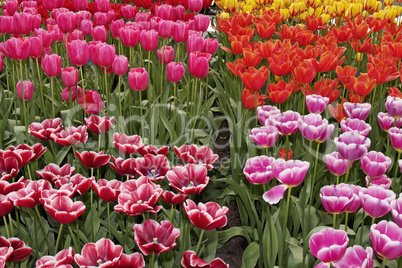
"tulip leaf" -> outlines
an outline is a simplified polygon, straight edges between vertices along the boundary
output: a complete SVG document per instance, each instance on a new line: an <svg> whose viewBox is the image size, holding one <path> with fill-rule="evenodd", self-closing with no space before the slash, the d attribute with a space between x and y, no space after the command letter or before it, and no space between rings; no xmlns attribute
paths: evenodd
<svg viewBox="0 0 402 268"><path fill-rule="evenodd" d="M248 245L246 249L244 250L242 258L242 268L246 268L255 267L257 263L260 256L260 251L259 244L255 242L252 242L252 243Z"/></svg>
<svg viewBox="0 0 402 268"><path fill-rule="evenodd" d="M4 133L7 126L8 116L9 118L10 111L8 111L5 115L4 114L0 124L0 137L4 137ZM1 138L0 141L0 148L3 148L3 138Z"/></svg>
<svg viewBox="0 0 402 268"><path fill-rule="evenodd" d="M168 131L170 138L171 141L175 141L177 139L177 135L174 129L174 125L169 121L163 113L160 113L159 115L162 122L167 131Z"/></svg>
<svg viewBox="0 0 402 268"><path fill-rule="evenodd" d="M70 146L64 146L62 149L57 152L55 161L57 165L61 165L70 149ZM50 142L52 142L51 140Z"/></svg>
<svg viewBox="0 0 402 268"><path fill-rule="evenodd" d="M216 229L214 229L210 231L205 231L205 238L209 239L207 240L204 252L204 257L203 259L208 262L211 262L215 257L216 252L218 243L218 233Z"/></svg>
<svg viewBox="0 0 402 268"><path fill-rule="evenodd" d="M249 245L251 242L251 238L249 237L253 236L253 230L251 227L247 226L243 226L239 227L240 226L237 226L224 230L218 232L218 240L219 244L225 244L232 238L236 236L242 236L246 238Z"/></svg>

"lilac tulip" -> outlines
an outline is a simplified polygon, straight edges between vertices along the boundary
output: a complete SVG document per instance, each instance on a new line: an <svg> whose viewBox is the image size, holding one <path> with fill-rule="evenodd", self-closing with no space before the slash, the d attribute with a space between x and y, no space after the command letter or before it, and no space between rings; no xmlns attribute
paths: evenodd
<svg viewBox="0 0 402 268"><path fill-rule="evenodd" d="M296 112L289 110L280 114L272 115L270 119L271 124L275 126L279 131L281 134L286 135L290 135L295 133L298 129L298 120L300 116L300 114Z"/></svg>
<svg viewBox="0 0 402 268"><path fill-rule="evenodd" d="M322 187L320 191L320 197L325 210L329 213L334 214L340 214L346 212L353 202L355 197L353 190L346 184L340 185L330 185Z"/></svg>
<svg viewBox="0 0 402 268"><path fill-rule="evenodd" d="M402 129L400 129L396 127L391 127L388 132L391 143L393 147L397 152L401 153L402 151Z"/></svg>
<svg viewBox="0 0 402 268"><path fill-rule="evenodd" d="M364 156L361 160L361 165L362 169L366 174L368 176L372 178L376 178L386 173L392 162L390 158L384 155L383 153L374 151L370 151L369 153Z"/></svg>
<svg viewBox="0 0 402 268"><path fill-rule="evenodd" d="M275 143L279 136L279 133L276 127L272 126L261 126L263 127L253 128L251 131L252 135L249 135L249 138L259 146L264 148L268 148L272 147L274 143Z"/></svg>
<svg viewBox="0 0 402 268"><path fill-rule="evenodd" d="M388 96L386 100L385 106L388 112L389 116L393 117L394 119L398 119L402 117L402 99L397 97Z"/></svg>
<svg viewBox="0 0 402 268"><path fill-rule="evenodd" d="M337 176L339 176L344 175L347 171L349 161L345 159L337 152L332 152L334 153L328 154L325 156L325 160L328 170L333 174ZM351 162L350 167L352 167L353 163L352 164Z"/></svg>
<svg viewBox="0 0 402 268"><path fill-rule="evenodd" d="M270 116L278 114L280 114L280 110L275 106L267 105L263 105L265 106L258 106L257 111L257 115L259 122L263 125L270 125L268 124L270 123L266 124L266 120L270 118Z"/></svg>
<svg viewBox="0 0 402 268"><path fill-rule="evenodd" d="M367 151L371 144L370 139L363 136L358 133L354 132L345 132L338 137L334 139L335 144L338 150L340 155L344 158L350 161L354 161L360 159L366 155Z"/></svg>
<svg viewBox="0 0 402 268"><path fill-rule="evenodd" d="M386 132L390 131L388 130L393 127L395 123L395 119L392 117L387 113L380 112L377 117L378 119L379 124L382 130L386 131ZM396 120L396 127L399 128L402 126L402 118Z"/></svg>
<svg viewBox="0 0 402 268"><path fill-rule="evenodd" d="M309 240L309 247L312 254L319 259L324 263L331 263L339 261L342 259L346 252L349 241L348 237L346 232L342 230L336 230L332 228L325 228L320 231L312 235Z"/></svg>
<svg viewBox="0 0 402 268"><path fill-rule="evenodd" d="M392 260L402 256L402 229L396 223L383 220L377 224L372 225L370 229L370 239L372 243L372 246L377 256L382 259L386 258L388 260Z"/></svg>
<svg viewBox="0 0 402 268"><path fill-rule="evenodd" d="M392 201L391 202L391 213L396 224L401 228L402 228L402 196L401 194L399 198Z"/></svg>
<svg viewBox="0 0 402 268"><path fill-rule="evenodd" d="M329 98L328 97L324 97L320 95L313 94L311 95L307 95L306 98L306 102L307 110L311 113L320 114L324 111L327 106L329 102Z"/></svg>
<svg viewBox="0 0 402 268"><path fill-rule="evenodd" d="M361 203L360 200L359 193L362 188L362 187L352 184L346 184L342 183L338 185L340 185L349 186L347 187L351 188L354 194L354 200L346 210L345 212L348 213L353 213L357 211L360 207Z"/></svg>
<svg viewBox="0 0 402 268"><path fill-rule="evenodd" d="M367 103L353 103L347 102L343 104L346 113L349 119L350 118L356 118L361 120L365 120L368 116L371 110L371 104Z"/></svg>
<svg viewBox="0 0 402 268"><path fill-rule="evenodd" d="M274 176L272 170L272 163L276 160L272 157L270 157L263 155L259 156L258 156L248 159L243 170L243 172L246 177L251 184L264 184L272 180Z"/></svg>
<svg viewBox="0 0 402 268"><path fill-rule="evenodd" d="M325 141L329 138L335 128L334 124L328 125L328 119L322 119L321 115L312 113L304 116L299 117L298 122L298 127L302 134L304 138L310 141L314 140L320 143Z"/></svg>
<svg viewBox="0 0 402 268"><path fill-rule="evenodd" d="M383 216L387 214L391 209L390 202L394 200L396 195L393 191L384 189L384 188L377 186L371 186L361 190L359 193L361 204L365 212L373 218L378 218Z"/></svg>
<svg viewBox="0 0 402 268"><path fill-rule="evenodd" d="M349 119L343 120L340 123L342 131L343 132L351 131L356 132L364 136L367 136L370 132L372 128L370 124L366 123L364 120L348 118Z"/></svg>
<svg viewBox="0 0 402 268"><path fill-rule="evenodd" d="M390 188L392 184L392 180L389 178L385 174L381 176L376 178L371 178L368 176L365 177L366 187L373 186L378 186L383 188L387 190L390 189Z"/></svg>
<svg viewBox="0 0 402 268"><path fill-rule="evenodd" d="M373 250L371 247L367 247L365 251L362 246L358 245L355 245L355 246L347 248L346 252L344 256L340 261L331 264L335 268L373 268Z"/></svg>

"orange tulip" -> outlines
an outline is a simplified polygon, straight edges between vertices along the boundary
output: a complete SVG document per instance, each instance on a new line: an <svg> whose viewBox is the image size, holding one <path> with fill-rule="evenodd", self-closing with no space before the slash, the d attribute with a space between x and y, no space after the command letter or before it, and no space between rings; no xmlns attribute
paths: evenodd
<svg viewBox="0 0 402 268"><path fill-rule="evenodd" d="M234 64L230 62L227 62L226 64L229 69L234 75L239 76L242 71L243 73L246 69L246 66L243 61L243 59L239 59L235 61Z"/></svg>
<svg viewBox="0 0 402 268"><path fill-rule="evenodd" d="M370 76L366 73L362 73L359 77L351 77L350 80L352 87L352 89L354 92L362 97L362 100L369 94L376 84L376 80L369 77Z"/></svg>
<svg viewBox="0 0 402 268"><path fill-rule="evenodd" d="M325 72L335 70L336 67L342 64L346 57L342 57L339 61L339 56L329 51L325 51L327 52L322 53L320 57L319 61L312 59L311 62L312 66L316 69L317 72Z"/></svg>
<svg viewBox="0 0 402 268"><path fill-rule="evenodd" d="M290 39L292 44L293 43L294 43L296 38L296 34L300 29L300 27L298 26L290 26L290 27L285 24L283 24L280 32L279 27L278 30L276 33L276 34L281 40Z"/></svg>
<svg viewBox="0 0 402 268"><path fill-rule="evenodd" d="M347 26L345 25L338 28L331 28L331 34L335 37L336 41L336 43L341 43L346 42L353 38L353 34L351 29Z"/></svg>
<svg viewBox="0 0 402 268"><path fill-rule="evenodd" d="M380 62L374 66L371 62L367 64L368 76L372 79L376 80L376 84L381 84L395 79L399 77L399 72L397 72L396 67L397 66L389 66L383 62Z"/></svg>
<svg viewBox="0 0 402 268"><path fill-rule="evenodd" d="M351 77L355 77L357 72L357 68L354 68L350 66L345 66L343 69L341 66L337 66L336 69L336 73L339 79L346 89L352 89L352 86L350 80Z"/></svg>
<svg viewBox="0 0 402 268"><path fill-rule="evenodd" d="M317 37L312 31L308 30L305 30L297 32L296 37L296 41L297 41L299 45L303 47L308 45L313 42Z"/></svg>
<svg viewBox="0 0 402 268"><path fill-rule="evenodd" d="M252 21L253 17L254 16L250 13L244 12L239 15L236 15L235 17L237 21L237 24L241 27L246 27L250 25Z"/></svg>
<svg viewBox="0 0 402 268"><path fill-rule="evenodd" d="M276 84L272 84L268 85L268 88L269 98L272 102L277 103L282 103L291 95L292 91L292 85L290 84L286 84L286 82L282 81L280 81Z"/></svg>
<svg viewBox="0 0 402 268"><path fill-rule="evenodd" d="M265 83L267 79L269 72L267 67L265 66L264 66L257 70L256 68L252 67L247 68L244 72L239 72L241 78L247 89L255 91L258 91Z"/></svg>
<svg viewBox="0 0 402 268"><path fill-rule="evenodd" d="M271 23L265 21L261 21L263 22L255 23L257 32L261 38L266 39L267 39L271 38L275 31L275 24L271 22Z"/></svg>
<svg viewBox="0 0 402 268"><path fill-rule="evenodd" d="M331 103L335 101L339 96L339 89L338 91L339 85L339 80L337 79L332 80L330 79L325 80L327 79L322 78L322 80L320 81L315 82L314 87L314 92L311 88L310 85L306 84L306 88L301 89L304 95L310 95L314 94L329 98L329 103Z"/></svg>
<svg viewBox="0 0 402 268"><path fill-rule="evenodd" d="M292 159L293 154L293 150L281 149L280 148L279 157L285 160L289 160Z"/></svg>
<svg viewBox="0 0 402 268"><path fill-rule="evenodd" d="M314 79L317 72L316 72L315 68L310 65L305 59L304 61L292 70L292 72L295 77L300 83L305 84L311 83Z"/></svg>
<svg viewBox="0 0 402 268"><path fill-rule="evenodd" d="M292 57L288 54L280 54L279 56L273 55L271 56L273 57L268 58L268 61L271 72L278 76L283 76L287 74L290 74L293 66L293 62L294 56Z"/></svg>
<svg viewBox="0 0 402 268"><path fill-rule="evenodd" d="M345 102L349 102L345 99L339 104L338 102L336 105L336 107L335 107L331 105L328 106L330 112L333 117L339 122L343 121L342 120L347 118L347 115L344 109L343 105Z"/></svg>
<svg viewBox="0 0 402 268"><path fill-rule="evenodd" d="M352 41L348 41L348 42L353 49L358 52L363 53L367 53L371 54L372 50L372 47L371 38L368 38L364 40L363 44L360 43L360 40L354 39Z"/></svg>
<svg viewBox="0 0 402 268"><path fill-rule="evenodd" d="M240 35L242 36L233 36L229 38L230 43L231 41L231 46L232 50L228 48L224 47L220 47L227 52L235 54L242 54L245 47L247 47L250 40L249 36L245 35Z"/></svg>
<svg viewBox="0 0 402 268"><path fill-rule="evenodd" d="M264 95L260 95L257 91L247 90L249 89L245 88L242 93L242 100L243 106L247 109L255 109L255 94L257 94L257 106L261 106L265 104L264 99L268 98L268 96Z"/></svg>
<svg viewBox="0 0 402 268"><path fill-rule="evenodd" d="M374 32L378 32L382 30L385 26L388 23L384 20L382 20L379 18L368 17L366 20L366 21L369 25L370 29Z"/></svg>
<svg viewBox="0 0 402 268"><path fill-rule="evenodd" d="M393 56L399 59L402 59L402 43L398 42L394 43L390 43L388 44L389 46L390 51L392 52Z"/></svg>
<svg viewBox="0 0 402 268"><path fill-rule="evenodd" d="M244 64L247 66L255 67L261 62L262 58L260 55L250 49L244 49L243 52L243 56Z"/></svg>
<svg viewBox="0 0 402 268"><path fill-rule="evenodd" d="M322 17L307 16L306 19L306 23L307 29L313 31L320 30L326 28L326 25L323 25L322 21Z"/></svg>
<svg viewBox="0 0 402 268"><path fill-rule="evenodd" d="M402 99L402 92L395 87L391 87L389 90L389 96L393 97L397 97Z"/></svg>

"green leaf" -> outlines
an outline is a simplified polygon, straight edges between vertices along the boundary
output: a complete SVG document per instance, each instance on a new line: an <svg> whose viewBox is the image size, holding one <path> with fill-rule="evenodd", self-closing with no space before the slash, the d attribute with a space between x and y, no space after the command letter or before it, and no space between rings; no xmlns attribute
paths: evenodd
<svg viewBox="0 0 402 268"><path fill-rule="evenodd" d="M243 253L242 260L242 268L246 268L255 267L257 263L260 256L260 251L259 244L255 242L251 242L253 243L249 244Z"/></svg>

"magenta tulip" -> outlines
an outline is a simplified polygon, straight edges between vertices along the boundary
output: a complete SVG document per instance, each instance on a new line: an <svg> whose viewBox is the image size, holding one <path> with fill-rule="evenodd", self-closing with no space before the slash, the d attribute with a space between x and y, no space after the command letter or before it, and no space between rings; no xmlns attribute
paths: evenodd
<svg viewBox="0 0 402 268"><path fill-rule="evenodd" d="M315 257L319 259L324 263L328 263L340 261L342 259L346 252L349 241L348 237L346 232L342 230L336 230L332 228L325 228L320 231L312 235L309 240L309 247L311 252Z"/></svg>
<svg viewBox="0 0 402 268"><path fill-rule="evenodd" d="M194 30L203 32L207 31L208 28L210 24L210 19L208 16L201 14L196 14L198 15L194 16Z"/></svg>
<svg viewBox="0 0 402 268"><path fill-rule="evenodd" d="M75 29L76 25L76 21L77 17L76 13L72 12L67 12L63 13L59 13L61 14L56 17L60 31L64 33L69 33L73 31Z"/></svg>
<svg viewBox="0 0 402 268"><path fill-rule="evenodd" d="M386 258L388 260L392 260L402 256L402 228L393 222L388 222L384 220L376 224L372 225L370 228L370 239L374 250L377 256L382 259Z"/></svg>
<svg viewBox="0 0 402 268"><path fill-rule="evenodd" d="M162 61L164 65L166 65L174 60L174 51L173 47L169 46L165 46L157 50L157 55L161 63Z"/></svg>
<svg viewBox="0 0 402 268"><path fill-rule="evenodd" d="M187 53L189 54L192 52L197 52L195 51L202 52L203 50L204 45L204 41L203 37L195 35L189 35L187 39L186 47L187 49Z"/></svg>
<svg viewBox="0 0 402 268"><path fill-rule="evenodd" d="M24 94L22 94L22 89L21 80L19 80L19 82L17 84L17 93L20 99L23 100L28 101L32 99L33 95L34 86L32 82L28 80L29 81L23 81L23 86Z"/></svg>
<svg viewBox="0 0 402 268"><path fill-rule="evenodd" d="M185 68L184 68L182 63L181 62L177 63L175 62L171 62L169 63L168 63L166 68L167 76L168 80L173 83L178 83L182 78L185 72Z"/></svg>
<svg viewBox="0 0 402 268"><path fill-rule="evenodd" d="M189 11L194 13L198 13L200 12L202 8L203 0L188 0L188 7Z"/></svg>
<svg viewBox="0 0 402 268"><path fill-rule="evenodd" d="M43 50L43 45L42 40L38 37L31 37L30 39L30 43L31 43L29 56L32 58L37 58L41 57L44 51Z"/></svg>
<svg viewBox="0 0 402 268"><path fill-rule="evenodd" d="M257 110L257 114L259 122L263 125L267 125L265 123L267 119L271 117L272 115L279 114L280 112L280 110L275 106L268 105L264 105L262 106L258 106Z"/></svg>
<svg viewBox="0 0 402 268"><path fill-rule="evenodd" d="M11 16L13 16L15 12L18 12L19 2L16 0L7 0L6 3L6 7L7 13Z"/></svg>
<svg viewBox="0 0 402 268"><path fill-rule="evenodd" d="M367 247L366 250L361 246L359 245L355 245L355 246L347 248L345 254L341 260L337 262L333 262L332 265L335 268L373 268L373 250L371 247Z"/></svg>
<svg viewBox="0 0 402 268"><path fill-rule="evenodd" d="M123 55L118 55L120 56L116 56L113 62L112 67L116 75L123 75L127 73L128 69L128 61L127 57Z"/></svg>
<svg viewBox="0 0 402 268"><path fill-rule="evenodd" d="M125 26L125 24L123 20L121 19L113 21L110 25L110 27L109 29L113 37L114 38L118 40L119 38L120 40L120 34L119 32L121 28Z"/></svg>
<svg viewBox="0 0 402 268"><path fill-rule="evenodd" d="M17 34L24 35L28 35L31 31L31 23L30 19L31 15L27 13L23 12L19 13L14 13L13 16L14 32Z"/></svg>
<svg viewBox="0 0 402 268"><path fill-rule="evenodd" d="M126 6L122 6L121 9L122 16L127 20L131 20L135 17L136 11L136 9L131 5L124 5Z"/></svg>
<svg viewBox="0 0 402 268"><path fill-rule="evenodd" d="M401 196L397 199L391 201L391 212L394 220L397 225L401 228L402 228L402 195L399 195Z"/></svg>
<svg viewBox="0 0 402 268"><path fill-rule="evenodd" d="M348 118L356 118L361 120L365 120L368 116L371 110L371 104L369 103L355 103L345 102L343 105Z"/></svg>
<svg viewBox="0 0 402 268"><path fill-rule="evenodd" d="M188 27L186 23L182 21L176 21L173 27L173 38L175 42L180 43L186 42L188 37Z"/></svg>
<svg viewBox="0 0 402 268"><path fill-rule="evenodd" d="M370 139L363 136L355 132L346 132L337 137L334 141L336 145L341 156L345 159L350 161L354 161L360 159L366 155L371 143Z"/></svg>
<svg viewBox="0 0 402 268"><path fill-rule="evenodd" d="M393 127L388 130L389 138L394 149L398 152L402 152L402 129L400 129L396 127Z"/></svg>
<svg viewBox="0 0 402 268"><path fill-rule="evenodd" d="M211 38L206 38L205 40L204 38L204 43L202 52L208 53L212 55L213 54L215 53L219 46L219 43L217 39Z"/></svg>
<svg viewBox="0 0 402 268"><path fill-rule="evenodd" d="M156 6L155 7L155 15L164 20L171 20L172 18L172 7L171 5L163 4L164 5Z"/></svg>
<svg viewBox="0 0 402 268"><path fill-rule="evenodd" d="M246 177L251 184L265 184L269 181L271 181L274 177L272 170L272 163L276 160L272 157L270 157L263 155L259 156L258 156L251 158L249 158L246 162L243 172Z"/></svg>
<svg viewBox="0 0 402 268"><path fill-rule="evenodd" d="M174 6L172 12L174 22L175 21L184 21L185 17L185 10L184 6L180 5L176 6Z"/></svg>
<svg viewBox="0 0 402 268"><path fill-rule="evenodd" d="M365 212L373 218L378 218L383 216L387 214L391 209L390 202L395 199L396 194L392 190L387 190L381 187L372 185L366 189L362 189L359 193L361 204Z"/></svg>
<svg viewBox="0 0 402 268"><path fill-rule="evenodd" d="M88 6L88 0L76 0L74 1L75 5L75 8L78 10L86 10Z"/></svg>
<svg viewBox="0 0 402 268"><path fill-rule="evenodd" d="M189 54L188 65L189 70L190 74L198 78L202 79L207 77L209 70L209 60L211 59L211 55L207 53L203 53L196 51L198 52L192 52Z"/></svg>
<svg viewBox="0 0 402 268"><path fill-rule="evenodd" d="M110 0L95 0L95 5L97 13L98 12L104 12L104 13L108 12L111 8L111 4Z"/></svg>
<svg viewBox="0 0 402 268"><path fill-rule="evenodd" d="M387 113L380 112L377 116L379 124L382 130L388 132L390 128L394 126L395 121L396 120L392 117ZM396 121L396 127L399 128L402 126L402 118L398 119Z"/></svg>
<svg viewBox="0 0 402 268"><path fill-rule="evenodd" d="M374 186L378 186L383 188L387 190L390 189L390 188L392 184L392 180L389 178L385 174L375 178L372 178L368 176L365 177L366 187L369 187L370 185Z"/></svg>
<svg viewBox="0 0 402 268"><path fill-rule="evenodd" d="M161 37L164 38L171 38L173 34L173 32L174 22L169 20L161 20L159 23L159 27L158 31Z"/></svg>
<svg viewBox="0 0 402 268"><path fill-rule="evenodd" d="M140 30L137 28L136 28L128 26L120 28L119 33L121 40L125 46L130 47L135 47L138 43L140 39Z"/></svg>
<svg viewBox="0 0 402 268"><path fill-rule="evenodd" d="M353 203L355 196L353 190L346 184L339 185L330 185L322 187L320 191L320 198L325 210L329 213L334 214L340 214L346 212Z"/></svg>
<svg viewBox="0 0 402 268"><path fill-rule="evenodd" d="M12 37L6 41L6 46L9 54L12 59L17 60L25 60L28 58L30 50L30 46L31 44L29 39L27 38L21 39L23 38L16 38Z"/></svg>
<svg viewBox="0 0 402 268"><path fill-rule="evenodd" d="M61 74L62 80L65 85L65 86L69 88L77 85L78 81L78 70L74 67L69 67L61 69Z"/></svg>
<svg viewBox="0 0 402 268"><path fill-rule="evenodd" d="M333 152L333 153L325 155L325 160L328 170L333 174L337 176L339 176L344 175L347 171L349 161L343 158L342 157L338 152ZM350 167L354 164L352 163L351 162Z"/></svg>
<svg viewBox="0 0 402 268"><path fill-rule="evenodd" d="M133 68L129 71L128 76L129 84L132 90L137 91L144 91L148 86L148 74L145 68Z"/></svg>
<svg viewBox="0 0 402 268"><path fill-rule="evenodd" d="M397 97L388 96L386 100L385 106L388 112L389 116L393 117L394 119L398 119L402 117L402 99Z"/></svg>
<svg viewBox="0 0 402 268"><path fill-rule="evenodd" d="M47 31L41 28L34 30L34 36L40 38L42 42L43 47L48 47L52 44L53 40L53 34L51 31Z"/></svg>
<svg viewBox="0 0 402 268"><path fill-rule="evenodd" d="M80 30L82 31L83 35L88 36L92 34L93 24L94 23L90 20L82 20L80 24Z"/></svg>
<svg viewBox="0 0 402 268"><path fill-rule="evenodd" d="M91 31L94 41L97 41L105 43L107 42L107 31L105 27L106 26L100 25L102 26L97 26L93 28L92 29Z"/></svg>
<svg viewBox="0 0 402 268"><path fill-rule="evenodd" d="M88 43L85 41L79 40L75 40L70 43L68 43L68 52L69 58L71 62L74 66L82 66L86 65L89 59L89 50Z"/></svg>
<svg viewBox="0 0 402 268"><path fill-rule="evenodd" d="M300 114L296 112L290 110L279 114L272 115L269 119L270 124L276 127L282 135L290 135L296 133L298 130L298 120L300 116Z"/></svg>
<svg viewBox="0 0 402 268"><path fill-rule="evenodd" d="M104 67L108 67L112 66L113 63L116 56L116 53L114 45L109 45L102 43L98 43L100 44L97 44L99 56L98 54L98 62L100 66Z"/></svg>
<svg viewBox="0 0 402 268"><path fill-rule="evenodd" d="M323 112L327 106L329 102L329 98L325 97L323 97L320 95L313 94L311 95L307 95L306 98L306 103L307 109L310 113L314 113L319 114Z"/></svg>
<svg viewBox="0 0 402 268"><path fill-rule="evenodd" d="M59 75L61 71L61 68L62 60L60 56L56 54L53 54L49 55L45 55L43 59L41 64L44 71L46 75L50 77L54 77Z"/></svg>
<svg viewBox="0 0 402 268"><path fill-rule="evenodd" d="M392 162L391 159L380 152L371 151L365 156L361 159L361 165L362 169L366 174L368 176L372 178L376 178L386 173Z"/></svg>
<svg viewBox="0 0 402 268"><path fill-rule="evenodd" d="M88 115L93 114L99 114L100 110L104 107L104 104L99 94L95 91L91 90L87 90L85 94L85 106L83 96L78 96L78 102L84 110L84 106Z"/></svg>
<svg viewBox="0 0 402 268"><path fill-rule="evenodd" d="M252 135L249 135L249 138L259 146L263 148L268 148L272 147L274 143L275 143L279 136L279 132L277 128L273 126L262 126L264 127L253 128L251 131Z"/></svg>
<svg viewBox="0 0 402 268"><path fill-rule="evenodd" d="M145 31L141 32L140 37L140 41L142 46L145 51L152 51L157 49L158 43L158 39L159 35L157 31L153 30L148 30L150 31Z"/></svg>
<svg viewBox="0 0 402 268"><path fill-rule="evenodd" d="M71 101L75 101L79 95L82 99L83 92L82 88L78 86L74 86L72 87L67 87L63 89L62 94L62 100L67 101L65 102L70 102L70 90L71 92Z"/></svg>
<svg viewBox="0 0 402 268"><path fill-rule="evenodd" d="M108 18L107 13L96 12L94 15L93 22L95 27L98 26L106 26L108 22Z"/></svg>
<svg viewBox="0 0 402 268"><path fill-rule="evenodd" d="M304 116L299 117L298 122L298 128L302 134L304 138L310 141L315 141L319 143L326 141L332 133L336 125L331 124L329 125L327 119L322 119L321 115L312 113Z"/></svg>
<svg viewBox="0 0 402 268"><path fill-rule="evenodd" d="M353 131L351 132L356 132L364 136L367 136L371 130L372 128L370 125L363 120L357 119L347 118L346 120L342 120L340 123L342 131L342 132Z"/></svg>

